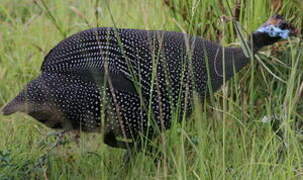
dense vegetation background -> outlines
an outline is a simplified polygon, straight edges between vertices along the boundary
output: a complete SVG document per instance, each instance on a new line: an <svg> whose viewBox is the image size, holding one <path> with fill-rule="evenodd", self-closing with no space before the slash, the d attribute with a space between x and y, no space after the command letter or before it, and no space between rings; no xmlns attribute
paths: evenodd
<svg viewBox="0 0 303 180"><path fill-rule="evenodd" d="M193 115L181 124L176 124L158 140L158 145L164 155L161 161L154 163L153 157L139 154L130 167L123 166L123 150L115 149L105 146L100 134L82 134L79 143L71 142L69 136L65 137L66 143L59 147L52 149L52 145L55 141L54 137L47 138L47 134L52 131L28 116L18 114L7 117L0 115L0 179L26 179L30 178L59 179L216 179L279 179L302 178L303 168L303 151L301 127L303 120L303 77L302 39L295 38L264 49L254 61L237 75L203 105L197 104ZM240 46L232 21L239 21L245 34L252 32L274 13L281 14L299 28L303 27L303 0L229 0L225 1L201 0L72 0L0 0L0 107L14 97L27 82L38 75L44 55L61 40L76 32L98 26L114 26L126 28L153 29L184 32L194 35L198 35L226 46ZM280 138L275 134L270 123L263 123L275 119L274 130L279 130Z"/></svg>

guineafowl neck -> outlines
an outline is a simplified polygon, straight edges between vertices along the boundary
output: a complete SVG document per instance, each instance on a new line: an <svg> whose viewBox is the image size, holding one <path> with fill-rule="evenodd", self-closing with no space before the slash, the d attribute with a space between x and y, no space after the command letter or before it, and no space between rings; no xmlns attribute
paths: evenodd
<svg viewBox="0 0 303 180"><path fill-rule="evenodd" d="M277 42L282 38L278 37L272 37L270 36L266 33L258 32L254 32L251 36L252 41L251 39L248 43L249 46L250 44L251 48L253 51L255 53L263 47L266 46L271 45Z"/></svg>
<svg viewBox="0 0 303 180"><path fill-rule="evenodd" d="M217 47L212 46L212 47L207 49L211 49L209 53L211 58L208 64L210 69L211 81L212 87L214 91L220 88L224 81L228 81L232 77L246 65L249 63L251 58L247 57L250 55L245 55L243 48L234 48L217 46ZM250 38L247 42L249 54L253 55L263 47L266 46L271 45L278 41L281 38L275 37L270 37L267 33L253 32Z"/></svg>
<svg viewBox="0 0 303 180"><path fill-rule="evenodd" d="M211 79L212 89L214 91L218 90L223 84L223 83L227 81L232 77L250 62L250 58L246 57L242 49L240 48L236 48L218 47L215 52L210 53L213 55L208 64L209 66L209 74Z"/></svg>

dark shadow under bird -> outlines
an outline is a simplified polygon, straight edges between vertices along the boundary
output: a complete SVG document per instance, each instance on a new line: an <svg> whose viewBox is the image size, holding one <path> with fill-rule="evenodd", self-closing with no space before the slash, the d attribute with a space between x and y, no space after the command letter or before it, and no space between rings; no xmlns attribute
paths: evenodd
<svg viewBox="0 0 303 180"><path fill-rule="evenodd" d="M119 137L137 142L141 135L151 136L170 127L173 113L182 114L183 112L190 113L192 108L193 93L196 93L201 100L220 88L224 81L228 80L250 62L251 58L246 56L241 48L224 47L201 38L177 32L139 30L133 29L95 28L77 33L62 41L47 54L41 68L41 74L35 79L28 83L18 96L6 105L2 110L4 115L9 115L18 112L24 112L50 128L68 130L81 130L87 132L104 132L104 142L112 147L127 148L130 143L115 139ZM272 44L295 34L295 29L280 16L275 15L253 33L248 41L251 51L255 53L263 47Z"/></svg>

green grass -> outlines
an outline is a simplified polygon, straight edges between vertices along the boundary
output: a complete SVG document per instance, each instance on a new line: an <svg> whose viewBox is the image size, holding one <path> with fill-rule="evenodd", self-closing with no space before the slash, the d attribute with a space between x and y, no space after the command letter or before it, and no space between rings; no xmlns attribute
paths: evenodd
<svg viewBox="0 0 303 180"><path fill-rule="evenodd" d="M0 115L0 179L105 179L272 179L301 179L303 171L303 150L300 124L303 120L303 104L302 93L299 89L303 81L303 71L302 40L296 38L290 42L282 43L263 49L258 58L240 72L209 100L202 105L197 103L193 115L181 124L173 124L172 128L161 136L157 145L163 152L163 160L155 164L151 157L140 154L128 169L123 166L123 150L110 148L103 144L101 134L81 134L80 143L69 142L50 151L50 147L54 139L45 139L47 134L52 131L28 116L18 114L6 117ZM241 2L238 19L245 30L251 32L264 22L274 11L269 1L257 0L230 0L224 3L208 0L172 0L167 4L160 0L111 0L87 0L52 0L46 1L34 0L1 0L0 13L0 106L4 105L16 95L29 80L33 79L38 75L43 58L49 50L65 37L79 31L98 26L114 26L126 28L151 29L181 31L196 35L200 35L207 39L219 42L224 45L240 44L230 20L221 22L222 17L229 18L234 10L236 2ZM278 11L300 29L303 25L302 10L295 1L285 0ZM282 140L275 135L269 123L262 123L261 119L275 115L279 116L280 128L284 138ZM66 136L67 141L72 137ZM46 146L40 146L41 142Z"/></svg>

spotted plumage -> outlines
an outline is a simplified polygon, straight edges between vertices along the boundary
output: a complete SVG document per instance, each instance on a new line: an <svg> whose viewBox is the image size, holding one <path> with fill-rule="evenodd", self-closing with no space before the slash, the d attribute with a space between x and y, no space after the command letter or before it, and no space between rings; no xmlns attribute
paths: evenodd
<svg viewBox="0 0 303 180"><path fill-rule="evenodd" d="M191 111L194 94L201 99L209 95L210 90L215 91L221 87L223 80L227 80L248 63L249 59L240 48L224 48L219 45L200 38L176 32L139 30L133 29L95 28L75 34L61 42L47 54L41 68L41 75L27 85L23 91L3 109L4 114L9 114L19 111L24 112L50 127L69 130L76 129L87 131L102 131L105 135L105 143L115 147L126 147L115 139L116 136L133 139L138 139L139 135L158 130L162 131L170 127L173 114L180 116ZM266 36L266 32L257 31L253 38L254 43L252 48L256 51L261 47L268 44L258 37L265 37L275 42L277 37L272 37L275 33Z"/></svg>

